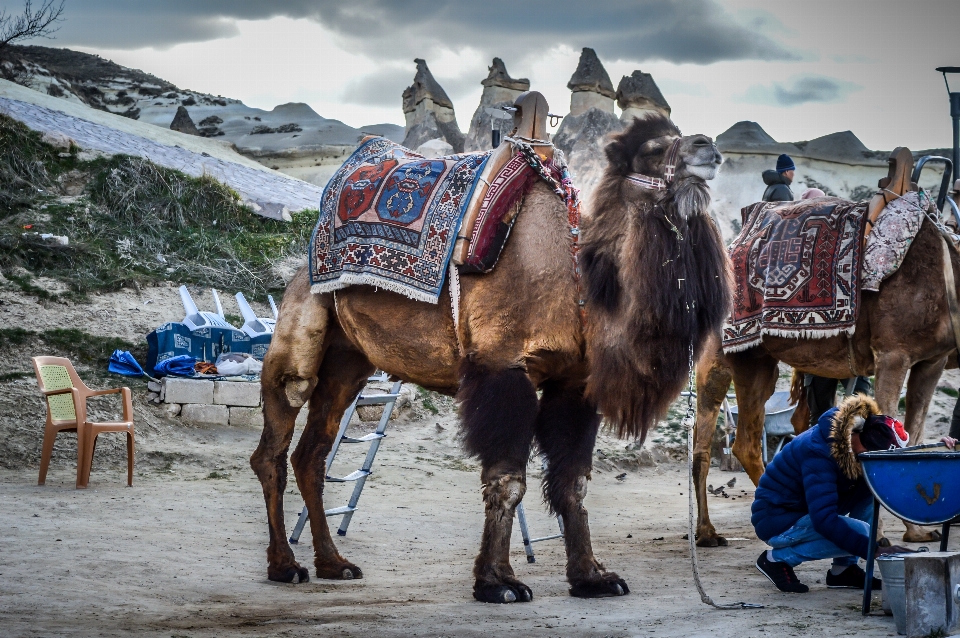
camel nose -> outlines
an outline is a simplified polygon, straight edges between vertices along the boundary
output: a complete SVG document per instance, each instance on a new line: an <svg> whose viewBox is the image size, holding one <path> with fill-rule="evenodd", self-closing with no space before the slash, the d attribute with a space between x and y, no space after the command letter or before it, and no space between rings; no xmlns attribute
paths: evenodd
<svg viewBox="0 0 960 638"><path fill-rule="evenodd" d="M696 135L692 141L692 145L697 148L714 146L712 139L707 136L703 135Z"/></svg>

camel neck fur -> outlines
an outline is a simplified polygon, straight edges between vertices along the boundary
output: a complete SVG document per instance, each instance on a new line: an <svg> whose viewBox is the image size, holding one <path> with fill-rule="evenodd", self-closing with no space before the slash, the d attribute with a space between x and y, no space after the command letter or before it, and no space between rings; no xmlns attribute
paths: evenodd
<svg viewBox="0 0 960 638"><path fill-rule="evenodd" d="M664 193L640 188L624 179L627 173L645 167L644 175L656 172L636 159L624 163L610 154L630 150L616 147L632 134L629 129L613 141L607 152L612 167L596 191L592 213L584 219L582 257L588 317L586 336L589 373L587 392L620 436L644 438L648 429L661 419L688 379L690 345L697 358L707 336L718 331L729 311L731 283L727 254L719 233L709 214L710 195L706 183L696 176L681 173ZM647 141L634 134L633 153Z"/></svg>

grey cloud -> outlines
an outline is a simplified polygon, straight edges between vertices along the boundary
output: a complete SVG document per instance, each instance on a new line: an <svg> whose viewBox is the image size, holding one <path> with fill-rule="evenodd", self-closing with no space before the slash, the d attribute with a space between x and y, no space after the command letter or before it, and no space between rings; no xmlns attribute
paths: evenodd
<svg viewBox="0 0 960 638"><path fill-rule="evenodd" d="M530 57L558 43L574 47L593 46L606 59L655 60L704 64L724 60L755 59L794 59L796 55L762 33L740 23L715 0L558 0L554 2L428 0L274 0L267 2L260 0L68 0L66 20L56 41L63 46L76 45L104 48L168 47L180 43L228 36L236 31L236 20L255 20L281 16L315 20L375 58L389 59L421 57L440 47L455 49L473 47L486 56ZM16 11L17 0L0 0L0 5Z"/></svg>
<svg viewBox="0 0 960 638"><path fill-rule="evenodd" d="M403 91L411 82L413 77L412 63L405 68L388 67L368 75L355 78L346 84L343 90L342 99L348 103L368 105L397 107L401 107L401 95Z"/></svg>
<svg viewBox="0 0 960 638"><path fill-rule="evenodd" d="M781 83L774 83L770 85L756 85L749 87L740 99L745 102L783 106L789 107L812 102L828 103L842 101L850 92L862 89L859 85L823 76L805 76L794 79L788 85Z"/></svg>

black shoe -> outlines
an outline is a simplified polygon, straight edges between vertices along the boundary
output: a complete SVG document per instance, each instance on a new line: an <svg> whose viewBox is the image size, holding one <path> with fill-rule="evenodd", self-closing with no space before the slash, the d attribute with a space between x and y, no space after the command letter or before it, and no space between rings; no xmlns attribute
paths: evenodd
<svg viewBox="0 0 960 638"><path fill-rule="evenodd" d="M780 591L790 593L805 593L809 591L809 587L801 583L795 574L792 567L784 562L775 562L768 560L766 551L764 551L756 561L756 566L760 572L766 576Z"/></svg>
<svg viewBox="0 0 960 638"><path fill-rule="evenodd" d="M826 584L828 588L850 588L863 590L866 576L865 571L857 565L851 565L838 575L834 575L829 569L826 576ZM873 591L880 591L882 588L882 580L873 577L872 582L872 587Z"/></svg>

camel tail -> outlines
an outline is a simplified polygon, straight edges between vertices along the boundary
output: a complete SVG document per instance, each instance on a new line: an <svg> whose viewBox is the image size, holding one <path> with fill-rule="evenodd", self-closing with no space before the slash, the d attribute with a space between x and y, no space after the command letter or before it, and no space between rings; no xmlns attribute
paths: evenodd
<svg viewBox="0 0 960 638"><path fill-rule="evenodd" d="M790 393L790 403L797 406L791 418L791 422L797 435L809 428L809 420L810 416L809 405L807 401L807 389L804 384L804 375L795 369L792 375Z"/></svg>

